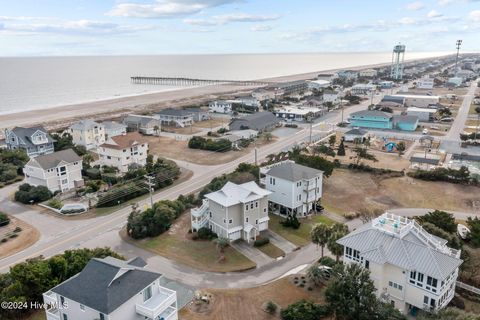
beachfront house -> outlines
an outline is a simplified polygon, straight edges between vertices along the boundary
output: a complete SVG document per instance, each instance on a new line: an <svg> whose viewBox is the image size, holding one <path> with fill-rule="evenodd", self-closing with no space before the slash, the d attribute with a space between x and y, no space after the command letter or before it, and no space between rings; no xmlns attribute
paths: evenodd
<svg viewBox="0 0 480 320"><path fill-rule="evenodd" d="M252 95L243 95L235 98L236 102L241 105L249 107L257 108L260 106L260 102L257 99L257 98Z"/></svg>
<svg viewBox="0 0 480 320"><path fill-rule="evenodd" d="M322 196L323 171L297 164L294 161L288 160L262 168L261 171L266 177L262 180L266 189L271 192L268 198L270 208L274 214L285 216L290 215L297 215L297 217L304 217L315 211L316 206Z"/></svg>
<svg viewBox="0 0 480 320"><path fill-rule="evenodd" d="M149 116L135 115L127 115L123 120L123 124L127 125L128 131L137 131L143 134L148 135L153 135L161 133L161 122L157 119L153 117Z"/></svg>
<svg viewBox="0 0 480 320"><path fill-rule="evenodd" d="M344 247L343 262L349 264L358 264L370 270L370 276L375 285L377 297L405 313L416 314L417 310L425 310L435 312L447 306L454 296L456 281L461 263L460 251L448 247L446 240L433 235L424 230L415 220L389 213L385 213L340 239L336 242Z"/></svg>
<svg viewBox="0 0 480 320"><path fill-rule="evenodd" d="M201 108L190 107L190 108L183 109L188 112L192 115L194 123L195 122L205 121L211 119L211 117L209 111Z"/></svg>
<svg viewBox="0 0 480 320"><path fill-rule="evenodd" d="M37 127L26 128L22 127L16 127L10 130L9 129L5 130L5 141L7 149L15 150L16 149L21 149L25 150L28 156L32 158L41 155L52 153L54 152L54 141L48 133L43 127L39 126Z"/></svg>
<svg viewBox="0 0 480 320"><path fill-rule="evenodd" d="M168 108L169 109L164 109L155 114L154 117L160 121L162 125L168 126L172 126L181 127L181 128L193 125L194 120L193 119L193 113L187 110Z"/></svg>
<svg viewBox="0 0 480 320"><path fill-rule="evenodd" d="M359 74L357 71L351 70L341 70L337 72L336 72L334 76L336 78L338 78L348 80L356 80Z"/></svg>
<svg viewBox="0 0 480 320"><path fill-rule="evenodd" d="M430 76L425 76L418 80L417 79L416 88L419 89L426 89L430 90L433 89L434 85L434 78L428 77Z"/></svg>
<svg viewBox="0 0 480 320"><path fill-rule="evenodd" d="M229 130L241 130L250 129L255 130L261 132L266 130L275 128L282 121L273 114L274 113L268 112L257 112L259 113L250 114L240 118L236 118L232 119L229 125Z"/></svg>
<svg viewBox="0 0 480 320"><path fill-rule="evenodd" d="M217 100L209 103L209 108L210 112L217 113L222 113L226 114L227 113L232 113L233 103L231 100Z"/></svg>
<svg viewBox="0 0 480 320"><path fill-rule="evenodd" d="M324 80L321 79L317 80L307 81L309 89L313 89L320 90L329 87L331 84L331 82L327 80Z"/></svg>
<svg viewBox="0 0 480 320"><path fill-rule="evenodd" d="M74 144L84 146L88 150L95 149L101 144L105 142L105 128L103 124L88 119L82 120L72 125L66 130L72 137L72 141Z"/></svg>
<svg viewBox="0 0 480 320"><path fill-rule="evenodd" d="M108 140L108 138L126 134L127 132L127 125L120 123L112 121L105 121L101 123L104 126L105 130L105 140Z"/></svg>
<svg viewBox="0 0 480 320"><path fill-rule="evenodd" d="M377 76L377 71L374 69L364 69L359 71L358 74L359 77L368 78L373 78Z"/></svg>
<svg viewBox="0 0 480 320"><path fill-rule="evenodd" d="M43 294L43 302L47 307L45 311L47 320L142 320L146 319L153 320L161 319L168 320L178 320L177 296L175 291L161 286L162 274L145 270L146 262L140 258L136 258L126 261L121 260L111 257L107 257L102 259L96 258L90 260L81 272L51 289Z"/></svg>
<svg viewBox="0 0 480 320"><path fill-rule="evenodd" d="M294 95L306 92L308 89L308 82L304 80L299 80L295 81L285 82L273 84L266 87L264 88L267 90L274 92L275 97L284 96Z"/></svg>
<svg viewBox="0 0 480 320"><path fill-rule="evenodd" d="M368 95L377 90L377 86L373 84L355 84L350 90L351 94L354 95Z"/></svg>
<svg viewBox="0 0 480 320"><path fill-rule="evenodd" d="M325 113L325 109L320 109L316 107L302 107L286 106L281 108L276 108L273 112L276 116L287 121L297 121L301 122L306 121L311 121L321 116Z"/></svg>
<svg viewBox="0 0 480 320"><path fill-rule="evenodd" d="M33 186L45 186L52 192L63 192L84 186L84 182L82 176L82 158L75 153L72 149L67 149L60 151L35 157L30 159L24 168L25 182Z"/></svg>
<svg viewBox="0 0 480 320"><path fill-rule="evenodd" d="M268 229L268 197L271 192L261 188L254 182L249 182L238 185L232 182L228 182L221 190L214 192L205 195L202 206L191 210L191 224L192 230L197 231L201 228L208 228L214 232L220 237L223 237L233 241L240 239L250 242L255 241L260 232Z"/></svg>
<svg viewBox="0 0 480 320"><path fill-rule="evenodd" d="M130 168L141 167L145 165L148 153L148 144L138 132L132 132L125 135L112 137L108 139L105 143L99 146L98 151L100 163L106 166L112 166L118 168L121 173L126 173Z"/></svg>

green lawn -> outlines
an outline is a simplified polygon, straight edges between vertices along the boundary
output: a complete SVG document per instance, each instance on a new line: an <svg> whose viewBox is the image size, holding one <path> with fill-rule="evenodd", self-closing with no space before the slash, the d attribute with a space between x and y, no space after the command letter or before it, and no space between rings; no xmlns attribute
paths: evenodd
<svg viewBox="0 0 480 320"><path fill-rule="evenodd" d="M157 237L143 240L132 240L125 236L123 238L135 245L159 255L169 258L191 267L205 271L216 272L226 272L241 271L254 268L257 265L232 247L227 247L224 252L225 260L220 262L220 254L214 242L210 241L204 241L200 240L194 241L189 239L182 234L170 234L166 233Z"/></svg>
<svg viewBox="0 0 480 320"><path fill-rule="evenodd" d="M285 252L273 244L271 243L269 243L262 246L256 248L264 253L270 257L274 259L285 255Z"/></svg>
<svg viewBox="0 0 480 320"><path fill-rule="evenodd" d="M298 246L302 246L307 245L310 241L310 232L314 224L319 223L324 223L328 225L335 223L334 221L327 217L322 215L315 215L311 217L307 218L299 219L301 223L300 228L296 229L288 228L283 227L280 223L284 218L271 214L269 222L269 227L272 231L276 233Z"/></svg>

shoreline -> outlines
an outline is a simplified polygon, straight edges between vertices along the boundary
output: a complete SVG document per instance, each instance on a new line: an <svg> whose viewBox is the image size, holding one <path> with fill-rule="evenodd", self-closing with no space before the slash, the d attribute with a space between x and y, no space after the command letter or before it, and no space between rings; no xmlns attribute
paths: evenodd
<svg viewBox="0 0 480 320"><path fill-rule="evenodd" d="M225 95L251 91L258 87L254 86L250 87L218 85L219 86L205 86L184 88L119 97L109 98L87 102L73 104L0 115L0 128L10 128L16 126L27 126L42 125L51 130L58 129L65 127L78 120L88 118L98 120L115 119L132 112L145 113L156 111L170 107L174 108L203 103L213 100ZM364 69L389 66L390 62L377 64L363 65L304 73L263 79L259 80L284 82L316 78L321 73L332 73L344 69L360 70ZM426 58L407 60L406 63L419 62L444 57L449 55L444 55Z"/></svg>

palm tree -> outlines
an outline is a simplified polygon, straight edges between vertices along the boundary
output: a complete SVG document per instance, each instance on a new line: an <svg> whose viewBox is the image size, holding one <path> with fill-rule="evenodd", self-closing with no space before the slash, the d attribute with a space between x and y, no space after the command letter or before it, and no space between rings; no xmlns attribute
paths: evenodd
<svg viewBox="0 0 480 320"><path fill-rule="evenodd" d="M346 233L339 230L337 231L333 231L332 229L332 234L331 234L327 243L327 248L328 248L330 252L336 256L336 260L338 263L339 259L339 256L343 254L343 246L335 242L347 234Z"/></svg>
<svg viewBox="0 0 480 320"><path fill-rule="evenodd" d="M155 125L153 129L154 129L155 134L158 135L158 133L160 129L158 125Z"/></svg>
<svg viewBox="0 0 480 320"><path fill-rule="evenodd" d="M327 244L329 240L332 231L330 227L323 223L319 223L314 225L310 233L311 238L312 242L321 247L321 256L323 259L324 255L324 248Z"/></svg>
<svg viewBox="0 0 480 320"><path fill-rule="evenodd" d="M228 248L229 243L229 239L221 237L214 240L214 241L217 247L217 248L221 254L222 256L224 252L224 250L227 246Z"/></svg>

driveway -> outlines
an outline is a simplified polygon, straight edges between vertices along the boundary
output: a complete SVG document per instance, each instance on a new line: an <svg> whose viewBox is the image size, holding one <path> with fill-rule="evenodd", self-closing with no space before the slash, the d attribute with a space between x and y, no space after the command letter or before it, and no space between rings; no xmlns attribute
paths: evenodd
<svg viewBox="0 0 480 320"><path fill-rule="evenodd" d="M265 233L270 240L271 243L279 248L287 254L292 252L298 247L279 235L270 230L266 230Z"/></svg>
<svg viewBox="0 0 480 320"><path fill-rule="evenodd" d="M257 264L257 268L261 267L274 261L276 260L268 256L256 248L244 241L238 241L230 244L230 245L248 258L253 261Z"/></svg>

